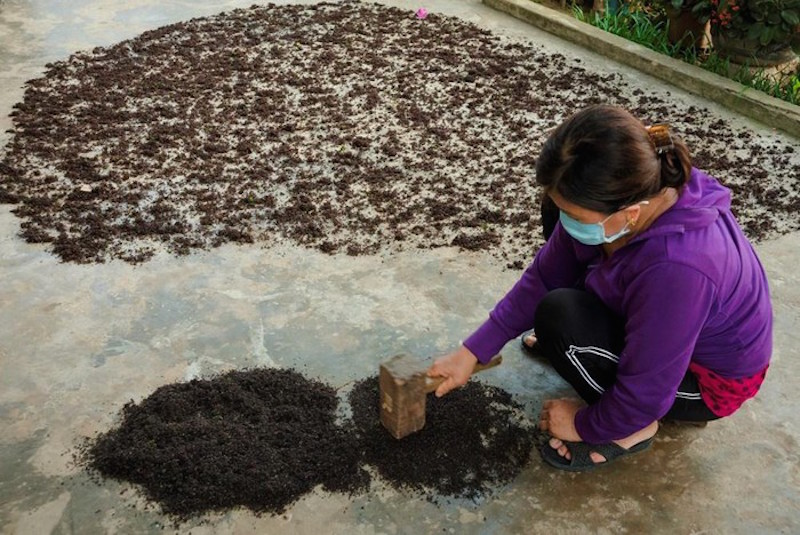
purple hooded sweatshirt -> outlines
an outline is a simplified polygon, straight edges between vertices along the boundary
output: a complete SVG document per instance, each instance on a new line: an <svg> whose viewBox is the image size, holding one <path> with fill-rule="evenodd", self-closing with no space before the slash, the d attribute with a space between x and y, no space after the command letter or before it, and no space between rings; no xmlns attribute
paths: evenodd
<svg viewBox="0 0 800 535"><path fill-rule="evenodd" d="M611 310L625 318L625 344L620 356L616 381L596 403L578 411L574 425L585 442L599 444L626 437L665 415L675 401L677 389L692 361L726 378L740 378L757 374L768 365L772 348L772 312L766 275L754 251L730 211L730 191L704 172L695 169L676 203L647 228L607 258L600 246L587 246L576 241L558 224L548 242L541 248L520 279L491 312L488 320L463 343L483 363L499 352L507 342L533 327L536 308L546 293L556 288L581 286L599 297Z"/></svg>

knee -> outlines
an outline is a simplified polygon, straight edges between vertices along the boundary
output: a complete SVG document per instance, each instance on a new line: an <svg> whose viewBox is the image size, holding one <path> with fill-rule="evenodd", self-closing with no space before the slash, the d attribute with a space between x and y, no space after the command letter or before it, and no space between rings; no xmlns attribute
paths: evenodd
<svg viewBox="0 0 800 535"><path fill-rule="evenodd" d="M537 308L534 319L534 328L538 339L549 338L563 328L574 308L575 302L579 294L585 293L579 290L568 288L560 288L551 291L541 300Z"/></svg>

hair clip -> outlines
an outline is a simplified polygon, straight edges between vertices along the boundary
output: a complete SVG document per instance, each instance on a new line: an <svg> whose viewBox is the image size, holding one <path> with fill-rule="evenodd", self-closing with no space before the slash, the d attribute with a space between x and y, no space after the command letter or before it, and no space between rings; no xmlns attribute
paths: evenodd
<svg viewBox="0 0 800 535"><path fill-rule="evenodd" d="M669 125L665 123L659 123L647 127L650 140L657 154L660 155L674 149L674 142L671 134Z"/></svg>

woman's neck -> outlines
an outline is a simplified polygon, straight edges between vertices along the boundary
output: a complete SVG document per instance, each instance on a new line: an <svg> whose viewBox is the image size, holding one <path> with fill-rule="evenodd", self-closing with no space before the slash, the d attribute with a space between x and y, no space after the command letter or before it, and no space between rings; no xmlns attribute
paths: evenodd
<svg viewBox="0 0 800 535"><path fill-rule="evenodd" d="M603 248L607 256L611 256L615 251L625 246L629 241L652 225L657 219L660 216L672 207L677 201L679 197L678 191L674 188L665 188L662 192L650 199L648 204L642 206L638 220L632 227L630 233L610 243L603 244Z"/></svg>

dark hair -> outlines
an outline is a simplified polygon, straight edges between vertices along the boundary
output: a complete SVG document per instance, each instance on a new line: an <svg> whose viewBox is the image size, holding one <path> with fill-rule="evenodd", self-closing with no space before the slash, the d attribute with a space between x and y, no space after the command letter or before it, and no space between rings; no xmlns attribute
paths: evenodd
<svg viewBox="0 0 800 535"><path fill-rule="evenodd" d="M691 169L691 159L687 146L673 135L673 147L658 153L646 126L623 108L601 105L585 109L572 116L555 129L546 140L536 164L536 181L544 187L545 193L555 192L568 201L587 209L609 214L659 193L665 186L681 189L688 180Z"/></svg>

